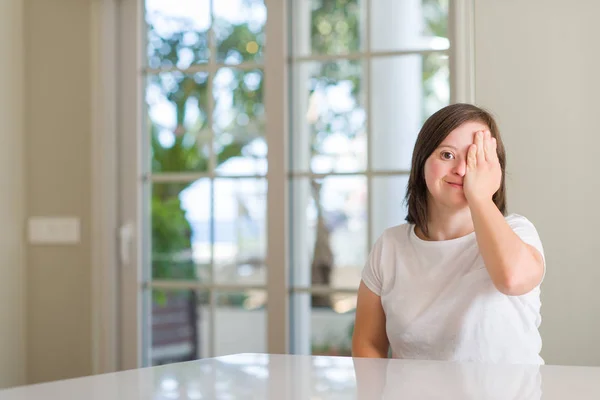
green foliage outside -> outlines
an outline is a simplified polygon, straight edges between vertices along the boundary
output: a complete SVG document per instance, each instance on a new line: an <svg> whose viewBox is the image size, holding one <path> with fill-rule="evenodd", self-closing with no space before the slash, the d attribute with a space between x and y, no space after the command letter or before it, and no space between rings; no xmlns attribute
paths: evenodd
<svg viewBox="0 0 600 400"><path fill-rule="evenodd" d="M247 144L264 133L263 78L261 71L238 71L231 69L234 76L230 89L236 114L250 123L240 124L236 117L226 126L218 127L215 143L209 143L210 131L209 105L208 78L206 73L184 74L176 71L149 76L148 82L156 85L175 109L177 123L172 144L166 146L161 144L160 135L165 129L148 117L146 121L151 144L150 165L153 174L173 172L209 172L210 146L215 150L217 167L235 157L249 155ZM192 230L178 196L193 183L160 183L152 185L151 196L152 279L199 279L195 270L200 266L195 266L192 257ZM336 54L361 51L360 0L314 0L312 4L311 52L321 54ZM188 19L176 21L180 27L177 32L166 34L158 28L151 16L148 21L148 64L154 68L162 67L173 68L206 63L209 56L208 32L194 32ZM232 60L261 62L265 40L264 33L248 23L233 25L218 18L212 21L217 45L216 57L218 61ZM358 100L364 78L358 61L339 60L320 64L311 82L311 93L319 86L330 86L349 81L352 95ZM423 0L425 35L447 37L447 18L448 0ZM345 126L350 127L349 115L337 115L332 113L311 127L311 147L313 155L321 153L321 144L333 130L332 125L335 120L346 120ZM425 57L423 65L423 84L425 97L435 95L431 79L443 63L439 57ZM154 301L164 302L165 294L157 290ZM191 108L196 108L197 119L190 122L189 113ZM224 303L241 304L244 299L238 296ZM253 87L247 77L249 73L260 80ZM350 130L346 133L351 137L358 133ZM251 0L244 0L248 4L257 3Z"/></svg>

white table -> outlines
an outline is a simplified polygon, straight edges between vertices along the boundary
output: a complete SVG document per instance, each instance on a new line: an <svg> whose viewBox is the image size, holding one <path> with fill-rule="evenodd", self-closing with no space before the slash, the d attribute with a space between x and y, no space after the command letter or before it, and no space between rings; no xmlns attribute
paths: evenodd
<svg viewBox="0 0 600 400"><path fill-rule="evenodd" d="M467 364L426 361L359 359L339 357L318 357L287 355L240 354L217 358L55 382L0 391L0 400L21 400L122 399L127 400L150 399L378 399L443 399L562 400L600 400L600 367L524 366Z"/></svg>

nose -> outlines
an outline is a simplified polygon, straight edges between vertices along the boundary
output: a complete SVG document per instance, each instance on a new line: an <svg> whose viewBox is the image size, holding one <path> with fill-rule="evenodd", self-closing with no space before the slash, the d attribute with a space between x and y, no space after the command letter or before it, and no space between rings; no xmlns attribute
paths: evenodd
<svg viewBox="0 0 600 400"><path fill-rule="evenodd" d="M466 160L457 160L455 164L452 169L452 173L462 177L466 174Z"/></svg>

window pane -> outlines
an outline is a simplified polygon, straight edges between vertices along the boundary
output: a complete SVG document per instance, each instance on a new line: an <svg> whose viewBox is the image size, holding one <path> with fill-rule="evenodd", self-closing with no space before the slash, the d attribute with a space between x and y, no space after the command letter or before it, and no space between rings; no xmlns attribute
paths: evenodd
<svg viewBox="0 0 600 400"><path fill-rule="evenodd" d="M293 354L306 354L336 356L351 356L351 340L353 331L357 297L356 294L338 293L326 294L294 293L291 297L291 308L292 312L291 325ZM314 301L327 296L330 307L317 306Z"/></svg>
<svg viewBox="0 0 600 400"><path fill-rule="evenodd" d="M194 360L200 358L210 356L207 351L210 341L209 334L209 297L207 292L197 292L193 290L171 290L153 289L151 301L152 305L151 326L152 327L150 357L151 365L157 365Z"/></svg>
<svg viewBox="0 0 600 400"><path fill-rule="evenodd" d="M444 50L449 48L449 43L447 30L448 14L448 0L371 0L371 22L370 26L371 36L371 51L424 50L432 49Z"/></svg>
<svg viewBox="0 0 600 400"><path fill-rule="evenodd" d="M263 48L265 40L265 34L264 30L267 15L267 11L263 0L236 0L224 1L213 1L214 30L217 48L217 59L219 63L236 64L243 62L253 62L260 63L263 59Z"/></svg>
<svg viewBox="0 0 600 400"><path fill-rule="evenodd" d="M371 211L372 226L372 241L371 246L373 246L378 237L382 234L384 230L390 227L405 223L405 218L407 214L407 208L404 204L404 201L409 175L399 175L397 176L379 176L373 177L371 184L373 207Z"/></svg>
<svg viewBox="0 0 600 400"><path fill-rule="evenodd" d="M358 288L361 272L366 259L367 243L367 209L366 205L367 193L366 177L362 176L333 176L320 180L311 180L304 178L295 179L292 183L292 205L291 214L292 224L291 243L293 259L291 265L292 269L291 274L293 287L308 287L312 285L321 285L339 288ZM314 305L331 306L327 299L323 298L323 302Z"/></svg>
<svg viewBox="0 0 600 400"><path fill-rule="evenodd" d="M266 353L266 292L249 290L237 292L220 292L216 294L217 304L215 318L215 356L220 356L241 353Z"/></svg>
<svg viewBox="0 0 600 400"><path fill-rule="evenodd" d="M333 294L329 296L332 305L331 308L313 307L311 324L312 328L311 343L311 351L313 355L342 356L351 356L351 345L357 297L356 295L340 294Z"/></svg>
<svg viewBox="0 0 600 400"><path fill-rule="evenodd" d="M215 179L214 206L214 220L215 238L213 246L215 261L215 278L217 282L255 285L266 283L266 270L264 265L266 252L266 201L267 185L265 179Z"/></svg>
<svg viewBox="0 0 600 400"><path fill-rule="evenodd" d="M293 30L292 37L292 53L297 56L304 56L312 54L345 54L358 51L364 47L363 30L363 20L365 4L364 0L345 0L341 1L319 0L303 0L301 1L291 1L290 7Z"/></svg>
<svg viewBox="0 0 600 400"><path fill-rule="evenodd" d="M293 78L292 99L292 115L293 121L291 145L293 150L291 156L293 171L311 171L316 173L347 172L360 171L366 169L366 134L365 130L366 116L362 92L362 69L359 61L342 60L337 62L322 63L312 62L298 64Z"/></svg>
<svg viewBox="0 0 600 400"><path fill-rule="evenodd" d="M438 110L450 104L450 80L449 59L447 55L439 54L432 54L427 56L423 57L423 97L424 116L423 121Z"/></svg>
<svg viewBox="0 0 600 400"><path fill-rule="evenodd" d="M206 63L209 57L208 32L210 25L210 0L145 0L145 16L147 27L147 63L150 68L175 67L182 69L187 68L193 64Z"/></svg>
<svg viewBox="0 0 600 400"><path fill-rule="evenodd" d="M150 75L147 79L146 94L151 142L152 172L206 172L209 164L209 158L210 132L208 124L208 76L205 72L188 75L178 72Z"/></svg>
<svg viewBox="0 0 600 400"><path fill-rule="evenodd" d="M259 70L244 71L231 68L220 68L215 76L213 92L215 99L215 107L213 119L213 126L215 133L215 150L217 157L217 172L222 175L265 175L267 168L267 145L264 137L265 119L263 96L263 72Z"/></svg>
<svg viewBox="0 0 600 400"><path fill-rule="evenodd" d="M156 183L152 185L151 219L152 249L152 276L153 280L168 279L182 279L199 280L205 282L210 279L210 251L211 235L210 224L204 222L210 218L210 179L202 179L192 183Z"/></svg>
<svg viewBox="0 0 600 400"><path fill-rule="evenodd" d="M371 104L372 114L372 142L371 154L373 168L377 170L408 170L411 166L411 160L414 144L419 131L426 118L439 109L449 104L449 76L448 57L440 54L432 54L427 56L415 55L382 58L372 60Z"/></svg>

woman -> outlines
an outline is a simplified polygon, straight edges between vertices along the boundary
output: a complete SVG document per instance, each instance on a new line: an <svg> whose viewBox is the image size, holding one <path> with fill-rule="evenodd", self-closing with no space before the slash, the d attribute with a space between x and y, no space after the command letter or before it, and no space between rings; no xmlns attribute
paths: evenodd
<svg viewBox="0 0 600 400"><path fill-rule="evenodd" d="M389 347L394 358L538 364L545 363L540 356L541 340L538 330L540 323L540 285L546 270L542 245L535 228L526 218L515 214L506 216L505 183L505 152L496 123L488 112L470 104L454 104L439 110L426 121L416 140L406 198L408 209L407 223L387 229L375 243L363 272L359 289L352 349L353 357L388 357Z"/></svg>

